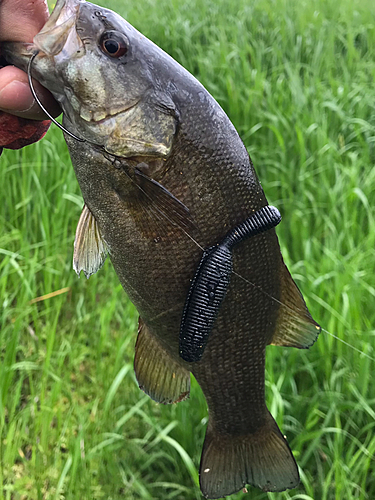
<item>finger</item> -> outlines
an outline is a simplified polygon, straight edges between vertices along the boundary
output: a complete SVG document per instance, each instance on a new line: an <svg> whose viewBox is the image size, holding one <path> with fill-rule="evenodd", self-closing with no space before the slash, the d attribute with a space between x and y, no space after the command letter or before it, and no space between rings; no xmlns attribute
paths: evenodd
<svg viewBox="0 0 375 500"><path fill-rule="evenodd" d="M0 109L7 112L23 118L38 120L43 120L48 118L36 102L31 92L28 82L28 77L23 71L13 66L6 66L0 70ZM33 81L35 89L38 96L48 111L55 117L61 113L61 110L51 93L34 80Z"/></svg>
<svg viewBox="0 0 375 500"><path fill-rule="evenodd" d="M9 149L19 149L38 141L43 138L49 128L51 122L50 120L38 121L20 118L0 111L0 151L3 147Z"/></svg>
<svg viewBox="0 0 375 500"><path fill-rule="evenodd" d="M46 0L0 0L0 41L11 41L32 42L33 38L40 30L48 19L48 8Z"/></svg>

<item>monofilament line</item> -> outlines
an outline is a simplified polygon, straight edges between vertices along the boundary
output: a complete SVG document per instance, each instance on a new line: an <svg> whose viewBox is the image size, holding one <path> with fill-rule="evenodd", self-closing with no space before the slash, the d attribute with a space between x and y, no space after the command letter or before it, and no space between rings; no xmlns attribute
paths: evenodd
<svg viewBox="0 0 375 500"><path fill-rule="evenodd" d="M375 358L371 356L357 348L330 332L323 328L322 327L322 331L328 334L337 340L346 345L350 347L354 350L358 352L369 359L373 361L375 361Z"/></svg>
<svg viewBox="0 0 375 500"><path fill-rule="evenodd" d="M241 279L255 288L259 289L262 293L278 304L288 309L293 313L294 313L293 309L268 293L259 286L245 278L238 273L234 271L232 272ZM362 351L334 334L323 328L320 330L331 336L345 345L349 347L371 360L375 362L375 358Z"/></svg>
<svg viewBox="0 0 375 500"><path fill-rule="evenodd" d="M58 121L54 119L41 102L37 95L32 82L31 69L32 64L34 60L39 53L39 51L35 51L31 57L28 63L28 68L27 72L30 89L35 100L39 106L52 122L59 127L62 131L70 136L76 140L80 142L86 142L86 140L78 137L69 131L62 125Z"/></svg>

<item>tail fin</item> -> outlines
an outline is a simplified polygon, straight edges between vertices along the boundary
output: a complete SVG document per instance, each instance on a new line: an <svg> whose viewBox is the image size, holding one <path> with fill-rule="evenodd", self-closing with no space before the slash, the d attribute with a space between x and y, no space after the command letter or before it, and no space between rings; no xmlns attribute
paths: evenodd
<svg viewBox="0 0 375 500"><path fill-rule="evenodd" d="M254 434L240 436L220 435L208 426L202 454L200 469L200 484L203 495L207 498L215 499L236 493L248 483L268 492L282 491L296 487L299 482L299 475L297 465L287 442L281 433L272 416L268 412L268 421L266 425Z"/></svg>

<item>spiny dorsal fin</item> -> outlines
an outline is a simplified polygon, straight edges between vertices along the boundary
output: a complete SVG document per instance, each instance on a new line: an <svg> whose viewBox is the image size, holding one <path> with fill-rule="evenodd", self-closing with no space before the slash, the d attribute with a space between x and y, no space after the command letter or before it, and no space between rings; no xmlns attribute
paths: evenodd
<svg viewBox="0 0 375 500"><path fill-rule="evenodd" d="M156 338L151 334L143 321L139 318L138 336L135 348L135 353L134 368L139 387L155 401L159 403L168 404L180 402L188 398L190 390L190 373L170 357L166 350L162 347Z"/></svg>
<svg viewBox="0 0 375 500"><path fill-rule="evenodd" d="M314 321L309 312L302 295L283 262L282 269L281 290L280 305L276 331L270 343L272 345L302 348L309 348L316 340L322 328Z"/></svg>
<svg viewBox="0 0 375 500"><path fill-rule="evenodd" d="M87 279L88 278L98 271L104 263L107 255L107 248L101 236L96 220L86 205L85 205L82 212L77 226L74 244L73 264L73 268L78 275L79 276L82 269Z"/></svg>

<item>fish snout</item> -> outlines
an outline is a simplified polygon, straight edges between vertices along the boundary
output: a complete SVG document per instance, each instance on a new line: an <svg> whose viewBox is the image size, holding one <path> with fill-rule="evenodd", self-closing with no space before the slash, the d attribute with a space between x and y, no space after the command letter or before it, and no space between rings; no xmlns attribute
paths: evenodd
<svg viewBox="0 0 375 500"><path fill-rule="evenodd" d="M48 56L56 56L62 52L64 57L70 57L74 54L82 55L85 53L83 44L76 30L76 25L79 15L80 5L86 0L58 0L54 9L50 17L39 33L34 38L34 43L38 50Z"/></svg>
<svg viewBox="0 0 375 500"><path fill-rule="evenodd" d="M76 23L78 19L80 6L86 0L57 0L56 5L51 15L39 33L33 38L33 43L13 42L2 42L0 45L2 55L8 63L16 66L26 72L30 58L37 52L39 53L32 66L32 73L37 79L41 75L54 74L56 67L70 58L83 56L85 52L84 46L76 30Z"/></svg>

